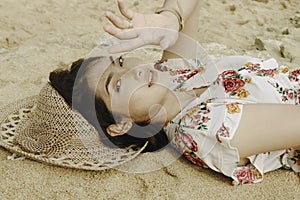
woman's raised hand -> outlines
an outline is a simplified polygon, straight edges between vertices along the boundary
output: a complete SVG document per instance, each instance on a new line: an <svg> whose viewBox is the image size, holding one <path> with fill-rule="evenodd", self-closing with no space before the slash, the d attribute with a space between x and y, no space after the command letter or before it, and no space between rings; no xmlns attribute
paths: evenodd
<svg viewBox="0 0 300 200"><path fill-rule="evenodd" d="M112 53L119 53L129 51L141 47L145 45L159 45L162 49L166 49L175 44L178 38L179 23L177 17L173 14L169 12L165 12L158 14L144 14L135 12L128 8L122 0L118 0L118 7L122 15L125 19L117 16L111 12L107 11L105 14L107 18L112 24L104 26L104 30L108 33L117 38L124 41L117 45L111 46L109 50L111 54Z"/></svg>

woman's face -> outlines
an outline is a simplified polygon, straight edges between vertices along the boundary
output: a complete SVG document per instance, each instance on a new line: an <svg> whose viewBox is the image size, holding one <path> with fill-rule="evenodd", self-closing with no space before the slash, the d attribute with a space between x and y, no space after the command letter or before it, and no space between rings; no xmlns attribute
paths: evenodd
<svg viewBox="0 0 300 200"><path fill-rule="evenodd" d="M170 76L166 73L154 69L154 64L144 64L142 60L135 58L123 58L125 59L113 58L115 59L105 57L94 62L91 76L99 80L96 92L96 96L103 100L110 111L114 114L129 117L136 122L143 122L148 121L150 117L155 115L163 105L167 103L167 96L171 94L168 88L170 81ZM108 66L104 73L101 71L107 66ZM102 77L98 77L100 73Z"/></svg>

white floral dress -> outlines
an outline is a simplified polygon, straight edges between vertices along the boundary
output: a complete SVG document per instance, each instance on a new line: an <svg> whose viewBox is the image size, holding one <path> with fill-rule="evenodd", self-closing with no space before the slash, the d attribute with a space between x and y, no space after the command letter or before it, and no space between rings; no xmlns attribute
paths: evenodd
<svg viewBox="0 0 300 200"><path fill-rule="evenodd" d="M244 56L233 56L223 58L217 61L211 62L204 66L196 59L187 61L181 59L177 59L157 62L154 67L158 70L168 72L174 77L172 85L172 89L176 91L186 91L195 88L207 87L207 89L197 98L192 102L165 127L165 131L172 144L189 160L193 163L202 167L208 167L223 174L232 178L234 184L245 184L256 183L262 181L264 173L281 168L292 168L295 172L300 172L300 151L291 148L283 150L263 153L248 157L249 162L243 166L237 165L240 161L238 150L230 145L230 140L232 139L237 128L243 112L243 105L250 103L268 103L291 104L299 104L300 100L300 70L291 71L288 67L284 66L279 67L276 61L272 59L265 61Z"/></svg>

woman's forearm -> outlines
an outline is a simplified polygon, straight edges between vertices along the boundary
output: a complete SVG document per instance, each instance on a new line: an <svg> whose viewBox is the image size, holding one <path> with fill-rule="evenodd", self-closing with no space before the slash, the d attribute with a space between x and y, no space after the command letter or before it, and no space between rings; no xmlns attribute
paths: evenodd
<svg viewBox="0 0 300 200"><path fill-rule="evenodd" d="M177 58L179 57L184 58L198 58L199 56L198 50L202 50L197 42L198 24L199 22L200 0L178 0L178 3L182 9L182 16L184 24L184 28L180 33L179 38L175 44L171 47L165 50L163 53L162 59ZM164 4L165 8L171 8L177 6L177 0L166 0Z"/></svg>
<svg viewBox="0 0 300 200"><path fill-rule="evenodd" d="M165 0L163 7L164 8L170 9L174 9L178 11L182 16L181 16L185 22L186 19L187 20L192 13L196 6L199 0Z"/></svg>

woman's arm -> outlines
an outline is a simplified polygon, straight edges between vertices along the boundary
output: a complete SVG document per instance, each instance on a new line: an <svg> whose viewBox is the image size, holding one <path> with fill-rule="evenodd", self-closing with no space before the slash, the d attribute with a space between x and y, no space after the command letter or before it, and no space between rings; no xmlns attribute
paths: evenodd
<svg viewBox="0 0 300 200"><path fill-rule="evenodd" d="M175 16L178 15L180 16L176 16L180 19L179 22L182 23L182 29L185 25L185 22L188 22L191 16L193 16L193 13L198 4L199 0L165 0L165 1L162 7L157 10L160 10L159 14L160 13L170 13L171 10L174 16L174 12L175 10ZM180 30L181 32L181 29Z"/></svg>
<svg viewBox="0 0 300 200"><path fill-rule="evenodd" d="M199 1L200 0L165 0L163 6L161 7L168 9L174 9L181 13L183 20L187 21L187 20L191 15L196 6Z"/></svg>
<svg viewBox="0 0 300 200"><path fill-rule="evenodd" d="M266 152L300 146L300 105L276 104L248 104L243 106L243 112L241 120L238 128L232 140L231 144L239 150L240 158L244 158L253 155Z"/></svg>
<svg viewBox="0 0 300 200"><path fill-rule="evenodd" d="M197 50L199 50L199 45L197 41L196 37L198 33L199 15L200 9L200 0L178 0L178 3L181 8L182 17L184 22L184 26L182 30L179 34L179 37L176 43L172 46L164 51L162 59L175 58L181 57L184 58L195 58L199 55L197 55ZM167 8L176 6L177 2L173 0L166 0L164 6Z"/></svg>

